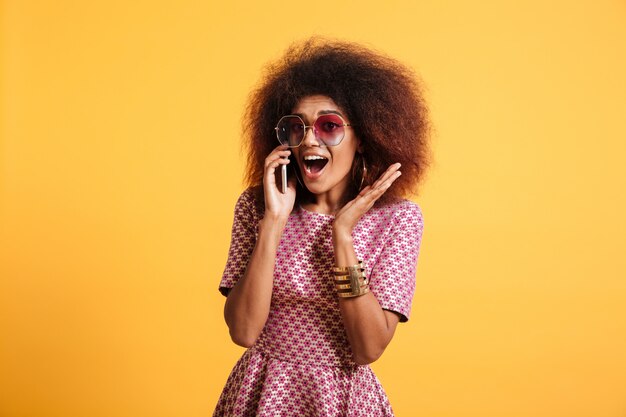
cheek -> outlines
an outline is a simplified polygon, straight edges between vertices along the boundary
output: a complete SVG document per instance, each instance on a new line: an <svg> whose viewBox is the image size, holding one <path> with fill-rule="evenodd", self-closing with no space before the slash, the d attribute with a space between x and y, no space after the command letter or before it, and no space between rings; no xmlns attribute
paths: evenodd
<svg viewBox="0 0 626 417"><path fill-rule="evenodd" d="M349 152L347 152L340 155L335 156L334 161L334 165L342 171L348 171L351 169L353 162L354 158L354 154Z"/></svg>
<svg viewBox="0 0 626 417"><path fill-rule="evenodd" d="M338 152L334 155L335 163L340 166L344 170L350 170L352 166L356 153L357 147L355 142L351 140L343 143L344 147Z"/></svg>

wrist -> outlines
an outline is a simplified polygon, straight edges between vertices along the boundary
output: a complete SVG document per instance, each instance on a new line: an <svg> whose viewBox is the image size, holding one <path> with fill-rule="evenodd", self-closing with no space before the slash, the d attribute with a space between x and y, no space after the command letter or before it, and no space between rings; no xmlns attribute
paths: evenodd
<svg viewBox="0 0 626 417"><path fill-rule="evenodd" d="M334 243L337 244L351 244L353 241L352 235L350 230L348 230L340 228L333 228L332 231L332 238Z"/></svg>
<svg viewBox="0 0 626 417"><path fill-rule="evenodd" d="M286 225L287 221L285 217L266 212L263 218L259 222L259 233L261 230L278 232L282 233L282 231Z"/></svg>

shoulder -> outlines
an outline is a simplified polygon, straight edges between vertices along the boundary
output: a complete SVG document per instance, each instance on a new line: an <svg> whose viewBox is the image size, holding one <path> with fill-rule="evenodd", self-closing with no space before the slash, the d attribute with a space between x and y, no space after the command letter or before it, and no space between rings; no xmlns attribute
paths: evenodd
<svg viewBox="0 0 626 417"><path fill-rule="evenodd" d="M263 210L263 205L260 201L261 197L256 187L250 187L243 191L238 198L235 208L235 212L241 215L245 215L250 216L254 218L258 218L262 214Z"/></svg>
<svg viewBox="0 0 626 417"><path fill-rule="evenodd" d="M262 194L259 192L258 187L249 187L242 192L238 198L237 203L238 204L246 205L252 207L257 207L261 208L262 204Z"/></svg>
<svg viewBox="0 0 626 417"><path fill-rule="evenodd" d="M385 217L390 218L392 224L399 224L405 226L412 225L421 227L423 224L423 214L419 205L412 201L404 199L398 199L379 206L375 206L374 210L379 212Z"/></svg>
<svg viewBox="0 0 626 417"><path fill-rule="evenodd" d="M422 217L422 212L420 206L416 203L412 201L405 199L400 199L390 203L391 208L396 212L405 214L409 214L418 216Z"/></svg>
<svg viewBox="0 0 626 417"><path fill-rule="evenodd" d="M251 204L255 202L257 200L256 195L256 191L255 187L250 187L246 189L239 195L237 203L246 204Z"/></svg>

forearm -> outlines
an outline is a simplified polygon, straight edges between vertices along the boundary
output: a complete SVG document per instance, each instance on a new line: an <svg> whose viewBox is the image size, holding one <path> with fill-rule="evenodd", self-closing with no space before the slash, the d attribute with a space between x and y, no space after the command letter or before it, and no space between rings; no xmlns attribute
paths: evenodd
<svg viewBox="0 0 626 417"><path fill-rule="evenodd" d="M339 298L340 309L348 339L352 349L355 362L362 364L370 363L378 359L392 338L398 321L394 313L387 312L383 310L375 296L370 292L361 296L349 298ZM347 266L356 265L358 261L350 234L334 232L333 242L336 266Z"/></svg>
<svg viewBox="0 0 626 417"><path fill-rule="evenodd" d="M246 347L252 346L260 334L267 320L269 313L272 294L274 269L277 250L285 223L282 219L266 217L259 222L259 229L258 240L252 253L245 273L231 290L226 300L224 315L232 339L236 344Z"/></svg>

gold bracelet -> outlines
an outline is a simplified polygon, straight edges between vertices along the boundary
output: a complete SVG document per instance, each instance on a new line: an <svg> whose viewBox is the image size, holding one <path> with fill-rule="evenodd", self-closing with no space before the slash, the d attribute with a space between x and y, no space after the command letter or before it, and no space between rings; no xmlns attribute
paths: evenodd
<svg viewBox="0 0 626 417"><path fill-rule="evenodd" d="M352 285L352 281L350 276L348 275L347 275L339 277L335 277L335 286L339 289L350 288ZM369 284L369 280L363 275L358 275L357 277L359 286L367 285ZM348 285L347 287L341 285ZM338 279L338 278L342 278L343 279Z"/></svg>
<svg viewBox="0 0 626 417"><path fill-rule="evenodd" d="M332 271L334 275L335 287L340 298L349 298L363 295L369 292L369 281L365 274L365 268L362 260L359 260L357 265L345 267L334 267Z"/></svg>
<svg viewBox="0 0 626 417"><path fill-rule="evenodd" d="M344 267L340 267L336 266L332 268L332 271L334 275L345 275L353 271L364 271L363 261L359 259L357 265L350 266Z"/></svg>
<svg viewBox="0 0 626 417"><path fill-rule="evenodd" d="M336 284L335 287L338 290L352 289L352 285L349 283L347 284Z"/></svg>
<svg viewBox="0 0 626 417"><path fill-rule="evenodd" d="M370 292L369 286L362 289L357 293L356 294L352 292L339 292L337 293L340 298L350 298L360 296Z"/></svg>

